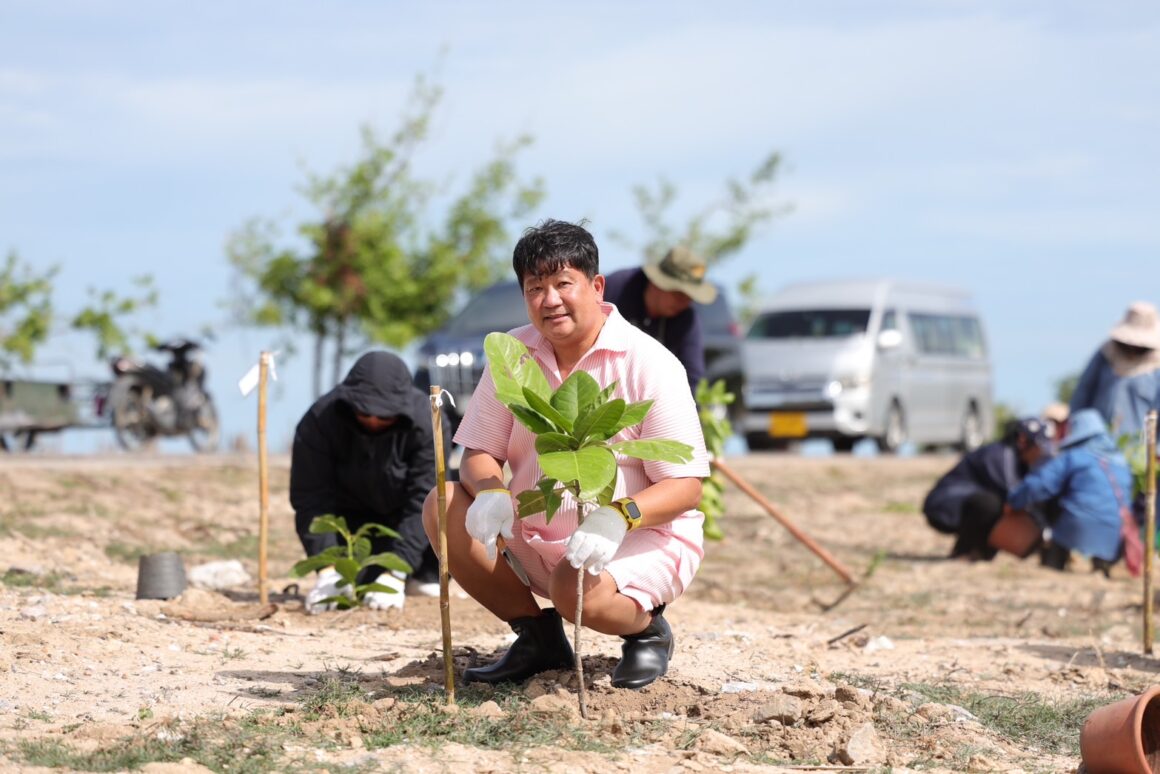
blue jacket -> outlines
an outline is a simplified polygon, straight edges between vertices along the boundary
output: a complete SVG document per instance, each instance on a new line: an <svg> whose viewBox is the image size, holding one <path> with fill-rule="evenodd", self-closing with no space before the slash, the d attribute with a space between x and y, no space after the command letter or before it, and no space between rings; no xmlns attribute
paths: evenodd
<svg viewBox="0 0 1160 774"><path fill-rule="evenodd" d="M1008 504L1019 510L1055 498L1059 499L1060 516L1052 526L1052 540L1065 548L1112 562L1118 557L1120 547L1121 503L1126 507L1132 491L1131 474L1125 459L1106 434L1102 434L1063 449L1058 456L1036 468L1008 495ZM1119 488L1119 498L1112 483L1113 478Z"/></svg>
<svg viewBox="0 0 1160 774"><path fill-rule="evenodd" d="M644 300L648 279L643 270L638 268L620 270L607 275L605 281L604 300L615 305L622 316L632 324L662 343L685 367L691 391L695 394L697 384L705 374L704 350L702 329L696 303L674 317L655 319L648 316Z"/></svg>
<svg viewBox="0 0 1160 774"><path fill-rule="evenodd" d="M1083 408L1096 408L1108 424L1112 436L1117 437L1127 433L1134 437L1139 435L1144 425L1147 413L1153 409L1160 409L1160 370L1125 377L1117 376L1102 350L1096 352L1080 377L1070 402L1071 414Z"/></svg>
<svg viewBox="0 0 1160 774"><path fill-rule="evenodd" d="M948 472L940 478L923 502L923 512L932 527L940 532L956 534L961 526L963 504L971 496L980 491L989 491L1001 499L1006 497L1008 491L1019 484L1026 471L1012 444L1001 442L991 442L967 454Z"/></svg>

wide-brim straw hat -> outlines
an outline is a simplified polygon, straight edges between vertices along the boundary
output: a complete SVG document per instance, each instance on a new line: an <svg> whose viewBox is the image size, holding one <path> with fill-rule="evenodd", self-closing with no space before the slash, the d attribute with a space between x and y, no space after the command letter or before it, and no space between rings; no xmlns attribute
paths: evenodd
<svg viewBox="0 0 1160 774"><path fill-rule="evenodd" d="M649 280L662 290L683 292L696 302L702 304L710 304L716 299L718 292L716 286L705 280L707 265L705 261L686 247L679 246L673 248L658 262L648 264L642 268Z"/></svg>
<svg viewBox="0 0 1160 774"><path fill-rule="evenodd" d="M1160 349L1160 314L1152 303L1138 301L1131 304L1126 311L1123 320L1110 331L1110 338L1123 344L1150 349Z"/></svg>

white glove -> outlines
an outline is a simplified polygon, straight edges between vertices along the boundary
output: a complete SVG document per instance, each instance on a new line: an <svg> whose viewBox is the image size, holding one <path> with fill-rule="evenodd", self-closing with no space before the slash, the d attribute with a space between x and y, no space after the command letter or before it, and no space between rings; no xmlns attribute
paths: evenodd
<svg viewBox="0 0 1160 774"><path fill-rule="evenodd" d="M479 492L466 513L466 529L470 536L483 544L487 551L488 558L494 560L497 555L497 537L502 534L505 539L511 539L513 535L514 513L510 491L506 489L491 489Z"/></svg>
<svg viewBox="0 0 1160 774"><path fill-rule="evenodd" d="M397 571L389 571L381 574L374 582L395 590L395 593L379 591L368 591L363 598L363 604L371 609L380 610L395 609L402 610L405 602L404 585L405 575Z"/></svg>
<svg viewBox="0 0 1160 774"><path fill-rule="evenodd" d="M607 564L615 555L627 532L627 524L623 516L611 506L603 506L589 513L570 538L564 557L575 569L586 568L591 575L599 575Z"/></svg>
<svg viewBox="0 0 1160 774"><path fill-rule="evenodd" d="M339 590L338 583L342 581L342 577L338 571L332 568L328 568L319 572L314 588L306 595L305 608L309 614L316 614L321 612L335 610L338 605L334 602L323 602L322 600L332 597L343 595L353 600L354 596L353 590L349 584Z"/></svg>

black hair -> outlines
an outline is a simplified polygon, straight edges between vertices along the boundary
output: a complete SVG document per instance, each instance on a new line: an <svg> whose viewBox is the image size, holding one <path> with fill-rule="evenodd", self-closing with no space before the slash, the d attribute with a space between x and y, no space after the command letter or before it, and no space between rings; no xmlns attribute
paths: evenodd
<svg viewBox="0 0 1160 774"><path fill-rule="evenodd" d="M599 252L593 237L582 225L551 219L547 219L533 227L526 229L514 248L512 266L522 289L526 276L541 277L553 274L565 268L572 268L583 273L591 281L599 271Z"/></svg>

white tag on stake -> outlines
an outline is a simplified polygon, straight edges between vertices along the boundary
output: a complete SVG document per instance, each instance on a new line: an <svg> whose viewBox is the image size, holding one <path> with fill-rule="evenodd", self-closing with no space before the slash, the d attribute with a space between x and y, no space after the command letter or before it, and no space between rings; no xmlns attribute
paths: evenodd
<svg viewBox="0 0 1160 774"><path fill-rule="evenodd" d="M238 382L238 387L243 397L247 397L251 393L257 388L260 378L260 363L254 364ZM269 353L269 374L271 379L277 382L277 375L275 365L275 358L276 352Z"/></svg>

